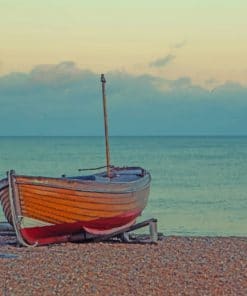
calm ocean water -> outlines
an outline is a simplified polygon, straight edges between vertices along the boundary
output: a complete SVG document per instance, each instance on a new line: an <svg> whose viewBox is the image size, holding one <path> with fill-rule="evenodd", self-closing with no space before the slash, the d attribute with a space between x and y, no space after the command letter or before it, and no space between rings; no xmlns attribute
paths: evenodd
<svg viewBox="0 0 247 296"><path fill-rule="evenodd" d="M167 235L201 235L224 236L247 236L247 137L112 137L110 141L111 151L111 163L117 166L126 165L132 166L139 165L150 170L152 177L152 184L150 197L148 205L140 219L154 217L158 218L158 226L160 231ZM104 157L104 138L98 137L0 137L0 177L4 177L6 170L15 169L17 173L24 174L59 176L64 173L69 176L78 174L77 168L97 167L105 164ZM4 219L2 211L0 209L0 220Z"/></svg>

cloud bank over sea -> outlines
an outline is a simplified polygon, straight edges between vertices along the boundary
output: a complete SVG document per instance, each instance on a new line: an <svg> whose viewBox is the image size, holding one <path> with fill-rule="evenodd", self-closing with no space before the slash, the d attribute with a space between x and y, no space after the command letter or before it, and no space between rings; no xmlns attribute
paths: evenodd
<svg viewBox="0 0 247 296"><path fill-rule="evenodd" d="M107 82L106 86L107 90L110 135L246 135L247 117L247 88L236 83L230 81L209 90L194 84L188 76L173 80L165 79L149 75L134 76L126 72L110 72L105 74ZM53 65L39 65L35 67L28 73L13 73L0 77L0 136L15 136L29 135L52 136L103 135L103 123L100 73L95 73L89 70L78 68L75 63L68 61ZM154 61L154 66L167 63L168 59ZM207 84L213 84L211 80Z"/></svg>

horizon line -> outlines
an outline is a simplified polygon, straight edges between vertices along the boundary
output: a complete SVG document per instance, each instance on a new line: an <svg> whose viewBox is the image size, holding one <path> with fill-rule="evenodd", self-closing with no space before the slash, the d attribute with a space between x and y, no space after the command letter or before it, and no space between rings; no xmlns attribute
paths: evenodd
<svg viewBox="0 0 247 296"><path fill-rule="evenodd" d="M166 134L162 135L158 134L157 135L153 134L155 135L109 135L110 138L119 137L247 137L247 134L184 134L186 135L180 134ZM17 138L26 137L65 137L93 137L100 137L104 138L106 136L102 135L0 135L0 138L9 137L7 138L13 137Z"/></svg>

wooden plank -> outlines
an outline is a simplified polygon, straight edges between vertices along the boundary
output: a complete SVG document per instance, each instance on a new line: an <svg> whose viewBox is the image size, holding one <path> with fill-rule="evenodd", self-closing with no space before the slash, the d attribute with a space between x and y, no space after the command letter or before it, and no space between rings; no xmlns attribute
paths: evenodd
<svg viewBox="0 0 247 296"><path fill-rule="evenodd" d="M54 224L65 223L71 223L75 222L74 220L65 218L65 217L57 215L53 213L49 213L48 211L42 211L28 207L23 207L23 215L28 217L47 222Z"/></svg>
<svg viewBox="0 0 247 296"><path fill-rule="evenodd" d="M28 201L31 202L30 198L31 199L40 203L45 204L46 202L50 204L54 204L54 206L59 205L57 206L62 205L67 206L67 208L75 208L87 210L96 210L109 212L124 211L128 211L133 209L138 208L142 205L142 203L130 200L130 202L126 204L106 204L93 202L87 201L88 202L82 201L74 201L69 199L65 196L64 195L62 200L62 198L53 197L44 195L39 195L27 192L23 192L21 196L22 196L21 199L24 203Z"/></svg>
<svg viewBox="0 0 247 296"><path fill-rule="evenodd" d="M22 204L22 208L27 207L42 211L45 211L51 213L56 213L61 216L70 218L78 221L80 220L82 216L93 217L91 218L111 217L120 215L126 211L110 211L112 212L104 211L100 211L92 209L90 210L83 209L70 207L59 204L56 204L52 202L42 201L29 197L25 197L25 199L23 203Z"/></svg>
<svg viewBox="0 0 247 296"><path fill-rule="evenodd" d="M12 223L12 219L10 207L9 196L8 189L6 190L4 190L4 195L1 196L1 202L4 214L9 223Z"/></svg>
<svg viewBox="0 0 247 296"><path fill-rule="evenodd" d="M122 204L129 203L129 199L135 199L136 195L129 193L122 194L110 195L106 193L96 193L80 192L75 190L71 190L52 188L43 187L39 186L25 185L19 185L19 189L21 193L27 192L39 195L46 195L55 197L59 198L63 198L65 195L67 199L71 199L71 200L80 202L83 201L93 203L93 202L106 204L107 203L111 204L112 203L118 203Z"/></svg>

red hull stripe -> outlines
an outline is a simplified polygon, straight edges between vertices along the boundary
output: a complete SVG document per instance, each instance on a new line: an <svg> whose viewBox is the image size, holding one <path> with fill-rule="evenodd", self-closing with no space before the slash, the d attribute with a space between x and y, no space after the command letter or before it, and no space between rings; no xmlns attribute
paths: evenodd
<svg viewBox="0 0 247 296"><path fill-rule="evenodd" d="M69 240L70 235L82 232L82 230L86 230L92 233L109 234L110 230L115 228L122 227L128 224L140 215L141 211L133 211L121 215L109 218L102 218L95 220L85 222L81 221L73 223L67 223L50 225L48 226L38 227L22 228L21 231L23 237L27 243L32 244L36 243L39 245L44 245L54 243L58 243L65 242Z"/></svg>

